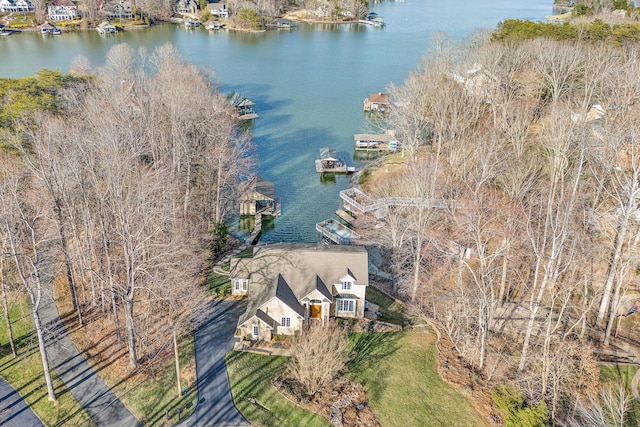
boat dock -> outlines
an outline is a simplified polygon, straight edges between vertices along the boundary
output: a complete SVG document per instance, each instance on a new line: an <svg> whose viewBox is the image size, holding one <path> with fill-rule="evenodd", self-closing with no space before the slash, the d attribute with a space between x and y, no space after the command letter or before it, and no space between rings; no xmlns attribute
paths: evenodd
<svg viewBox="0 0 640 427"><path fill-rule="evenodd" d="M315 161L316 171L318 173L339 173L348 174L357 172L358 168L351 166L347 166L346 162L343 158L338 156L336 151L334 148L326 147L320 148L320 158Z"/></svg>
<svg viewBox="0 0 640 427"><path fill-rule="evenodd" d="M384 134L354 134L354 146L356 151L396 151L400 145L395 136L393 131L388 131Z"/></svg>
<svg viewBox="0 0 640 427"><path fill-rule="evenodd" d="M347 227L336 220L332 219L328 219L316 224L316 229L321 235L324 243L329 243L347 245L351 244L352 240L361 237Z"/></svg>

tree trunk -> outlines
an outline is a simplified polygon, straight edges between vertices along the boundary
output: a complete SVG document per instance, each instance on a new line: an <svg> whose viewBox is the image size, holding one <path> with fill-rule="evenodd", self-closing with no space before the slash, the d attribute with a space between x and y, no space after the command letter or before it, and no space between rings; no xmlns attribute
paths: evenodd
<svg viewBox="0 0 640 427"><path fill-rule="evenodd" d="M17 354L14 341L12 327L9 310L6 292L6 285L4 279L4 258L2 254L0 254L0 285L2 288L3 308L5 320L7 327L7 333L13 357L13 358L17 358Z"/></svg>
<svg viewBox="0 0 640 427"><path fill-rule="evenodd" d="M136 349L135 330L134 323L134 303L133 299L134 295L134 291L131 289L124 300L126 309L125 310L126 327L127 343L130 363L129 361L129 366L137 366L139 362Z"/></svg>
<svg viewBox="0 0 640 427"><path fill-rule="evenodd" d="M59 235L60 233L61 244L65 265L70 295L73 307L77 314L79 325L82 326L83 322L81 310L78 300L76 290L75 282L70 259L66 233L64 225L64 221L60 204L60 200L56 199L54 204L57 217Z"/></svg>
<svg viewBox="0 0 640 427"><path fill-rule="evenodd" d="M57 404L57 400L52 382L48 358L48 354L45 346L45 342L43 334L41 320L38 311L39 302L40 296L38 296L37 301L34 305L32 315L38 341L38 344L42 362L46 385L47 388L48 400Z"/></svg>
<svg viewBox="0 0 640 427"><path fill-rule="evenodd" d="M182 397L182 390L180 376L180 368L179 355L177 339L176 334L174 329L172 332L172 337L174 349L174 353L176 372L176 377L178 397Z"/></svg>
<svg viewBox="0 0 640 427"><path fill-rule="evenodd" d="M609 306L612 289L616 275L618 264L621 256L622 248L627 233L629 217L628 216L631 212L634 205L635 186L634 191L630 191L623 215L621 215L614 242L607 271L606 278L601 301L596 322L601 327L604 323Z"/></svg>

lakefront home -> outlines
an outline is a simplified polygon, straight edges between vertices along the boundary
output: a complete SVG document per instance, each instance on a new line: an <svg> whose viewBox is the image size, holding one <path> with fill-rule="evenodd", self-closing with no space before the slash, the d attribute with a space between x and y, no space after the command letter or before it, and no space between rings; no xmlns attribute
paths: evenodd
<svg viewBox="0 0 640 427"><path fill-rule="evenodd" d="M27 0L0 0L0 12L25 12L33 10L34 7L31 1Z"/></svg>
<svg viewBox="0 0 640 427"><path fill-rule="evenodd" d="M77 15L77 6L70 0L52 0L49 4L47 8L48 17L50 20L59 21L73 20Z"/></svg>
<svg viewBox="0 0 640 427"><path fill-rule="evenodd" d="M324 325L331 318L363 318L365 310L365 295L368 284L368 255L366 249L360 246L347 246L278 243L255 246L251 258L232 258L230 268L233 295L246 295L249 301L246 311L239 318L236 335L256 340L269 340L275 335L292 335L301 330L304 325L314 321Z"/></svg>

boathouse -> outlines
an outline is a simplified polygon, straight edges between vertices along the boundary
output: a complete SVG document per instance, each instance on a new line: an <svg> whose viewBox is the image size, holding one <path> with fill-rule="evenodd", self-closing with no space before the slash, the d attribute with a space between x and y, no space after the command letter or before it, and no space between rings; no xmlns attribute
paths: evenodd
<svg viewBox="0 0 640 427"><path fill-rule="evenodd" d="M111 24L107 21L102 21L96 28L97 32L100 34L113 34L117 33L117 29L115 26Z"/></svg>
<svg viewBox="0 0 640 427"><path fill-rule="evenodd" d="M278 19L272 23L271 26L282 29L290 29L292 26L292 21L287 19Z"/></svg>
<svg viewBox="0 0 640 427"><path fill-rule="evenodd" d="M229 99L233 107L235 108L239 118L243 120L247 120L257 118L259 117L254 110L255 103L239 94L239 93L234 91L228 95L228 99Z"/></svg>
<svg viewBox="0 0 640 427"><path fill-rule="evenodd" d="M266 215L280 216L280 205L279 200L275 195L275 184L258 177L255 177L247 182L244 187L240 204L240 215L255 215L259 213Z"/></svg>
<svg viewBox="0 0 640 427"><path fill-rule="evenodd" d="M346 162L343 158L338 156L335 148L327 147L320 148L320 158L316 160L315 164L317 173L353 173L358 170L352 166L347 166Z"/></svg>
<svg viewBox="0 0 640 427"><path fill-rule="evenodd" d="M396 138L392 129L383 134L354 134L354 145L356 151L394 151L399 147L399 143Z"/></svg>
<svg viewBox="0 0 640 427"><path fill-rule="evenodd" d="M384 112L388 110L390 106L390 98L389 94L378 92L380 93L372 94L364 100L364 112Z"/></svg>

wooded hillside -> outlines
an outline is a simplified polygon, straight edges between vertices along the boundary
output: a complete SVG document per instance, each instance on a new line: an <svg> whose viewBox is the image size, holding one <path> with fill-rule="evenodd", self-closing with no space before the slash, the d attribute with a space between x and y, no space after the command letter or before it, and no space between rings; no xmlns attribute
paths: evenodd
<svg viewBox="0 0 640 427"><path fill-rule="evenodd" d="M427 58L403 85L390 87L395 102L388 120L404 150L382 166L378 179L372 178L365 189L374 198L402 197L425 200L424 204L411 206L389 203L374 216L361 215L358 228L365 241L383 247L397 279L395 291L411 302L415 311L435 320L451 338L460 356L476 369L485 384L491 386L504 381L514 384L524 398L524 408L545 403L553 420L564 425L584 425L597 409L611 404L598 397L596 347L629 349L638 338L637 332L619 325L640 295L638 283L640 222L637 200L640 195L640 66L637 61L638 47L635 43L615 44L591 40L509 39L478 33L466 44L458 45L438 35Z"/></svg>

